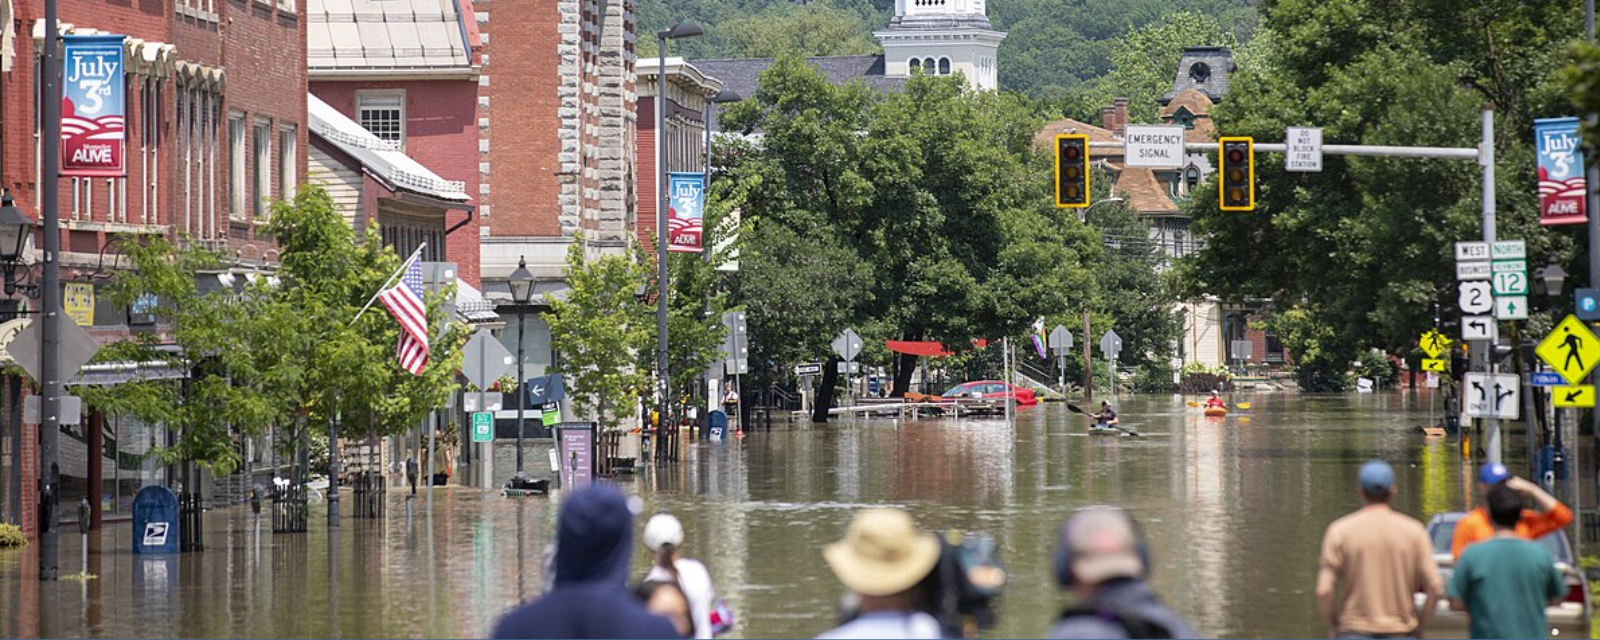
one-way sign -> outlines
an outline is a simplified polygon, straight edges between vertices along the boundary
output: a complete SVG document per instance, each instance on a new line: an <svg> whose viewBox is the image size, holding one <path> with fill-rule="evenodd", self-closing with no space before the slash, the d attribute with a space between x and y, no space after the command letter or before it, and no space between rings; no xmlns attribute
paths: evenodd
<svg viewBox="0 0 1600 640"><path fill-rule="evenodd" d="M1517 374L1509 374L1468 373L1464 377L1464 391L1466 402L1466 412L1469 417L1486 418L1515 419L1519 418L1520 398L1520 380Z"/></svg>
<svg viewBox="0 0 1600 640"><path fill-rule="evenodd" d="M820 375L822 372L822 363L805 363L796 365L793 370L795 376L799 377Z"/></svg>

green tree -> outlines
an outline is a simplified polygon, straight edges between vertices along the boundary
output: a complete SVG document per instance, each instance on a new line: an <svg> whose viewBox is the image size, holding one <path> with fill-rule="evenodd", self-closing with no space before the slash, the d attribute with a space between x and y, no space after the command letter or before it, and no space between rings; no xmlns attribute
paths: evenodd
<svg viewBox="0 0 1600 640"><path fill-rule="evenodd" d="M865 21L859 14L820 3L795 5L780 9L773 9L729 21L724 29L737 46L738 57L755 58L774 58L786 53L810 56L830 56L872 54L881 51Z"/></svg>
<svg viewBox="0 0 1600 640"><path fill-rule="evenodd" d="M637 399L649 392L649 377L637 361L655 330L652 307L641 302L638 294L650 280L647 269L637 261L633 248L621 255L606 255L586 262L580 235L568 250L565 274L570 290L565 299L549 296L552 311L548 316L552 345L561 356L557 367L572 384L571 396L575 410L594 417L606 428L634 415Z"/></svg>
<svg viewBox="0 0 1600 640"><path fill-rule="evenodd" d="M1222 132L1279 140L1286 126L1321 126L1326 143L1476 147L1479 141L1479 104L1490 103L1496 111L1498 237L1527 239L1532 264L1553 256L1572 267L1571 239L1543 231L1537 224L1530 128L1532 116L1565 112L1551 46L1577 35L1575 13L1548 3L1494 1L1466 7L1428 0L1381 2L1374 0L1282 0L1265 7L1264 25L1273 41L1235 76L1228 99L1213 113ZM1288 174L1274 158L1257 154L1257 212L1223 215L1209 197L1188 202L1196 233L1206 240L1206 249L1180 269L1187 294L1210 293L1231 301L1270 299L1280 335L1302 369L1302 385L1329 386L1368 347L1403 353L1432 319L1434 303L1454 315L1451 242L1480 237L1480 167L1470 162L1328 155L1321 173Z"/></svg>
<svg viewBox="0 0 1600 640"><path fill-rule="evenodd" d="M1096 111L1116 97L1129 98L1129 122L1159 123L1159 98L1171 90L1183 51L1193 46L1220 46L1236 48L1239 43L1234 33L1210 16L1189 12L1177 12L1164 16L1159 20L1134 29L1118 40L1110 56L1110 71L1086 94L1093 98L1086 108Z"/></svg>

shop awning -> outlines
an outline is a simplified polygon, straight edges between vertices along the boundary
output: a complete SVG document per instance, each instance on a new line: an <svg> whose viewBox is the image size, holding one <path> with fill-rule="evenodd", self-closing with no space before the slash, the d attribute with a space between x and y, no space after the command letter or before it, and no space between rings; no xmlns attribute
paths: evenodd
<svg viewBox="0 0 1600 640"><path fill-rule="evenodd" d="M941 342L933 341L919 341L887 340L884 345L892 352L923 357L943 357L954 355L954 352L945 347ZM972 342L977 349L984 349L987 345L987 340L979 339Z"/></svg>

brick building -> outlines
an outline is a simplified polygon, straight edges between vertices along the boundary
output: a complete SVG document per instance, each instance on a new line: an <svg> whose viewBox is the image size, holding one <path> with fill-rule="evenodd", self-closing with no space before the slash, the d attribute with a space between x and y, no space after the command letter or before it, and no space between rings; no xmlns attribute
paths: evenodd
<svg viewBox="0 0 1600 640"><path fill-rule="evenodd" d="M425 240L428 244L423 260L457 262L458 276L474 287L479 284L479 220L473 203L480 188L478 103L480 72L476 50L479 46L478 26L471 7L453 0L308 0L307 65L312 95L368 131L379 140L426 169L400 168L386 159L380 167L365 167L366 179L388 173L388 193L356 202L350 188L364 168L348 164L352 157L332 158L333 148L347 140L324 139L312 146L309 177L338 189L341 207L359 206L361 215L344 212L359 226L375 220L387 242L404 256ZM455 196L459 191L468 197L464 202ZM409 185L406 176L419 177Z"/></svg>
<svg viewBox="0 0 1600 640"><path fill-rule="evenodd" d="M679 58L667 58L666 133L661 139L667 172L703 172L705 168L706 118L711 101L722 89L721 81L706 75L694 65ZM645 58L638 62L638 131L635 150L638 168L636 232L642 247L654 247L656 241L658 206L656 155L657 134L655 108L659 77L657 58Z"/></svg>
<svg viewBox="0 0 1600 640"><path fill-rule="evenodd" d="M60 261L69 315L101 340L110 340L146 323L145 313L113 307L95 295L115 265L113 238L123 235L173 235L211 247L232 249L242 263L259 263L267 258L267 246L257 235L271 200L292 195L305 172L306 124L305 19L295 0L176 0L170 3L107 4L90 0L60 0L58 13L61 34L125 34L126 177L62 179L59 184L63 250ZM10 36L0 40L6 68L0 83L0 185L10 190L25 215L38 219L41 193L38 103L40 53L44 41L43 0L0 0ZM36 429L17 429L20 382L13 378L5 388L6 468L0 476L7 520L20 522L32 536L37 523L34 492ZM65 429L62 438L63 501L87 494L98 517L100 487L86 486L86 477L100 478L103 457L87 455L99 442L103 419L90 414L87 429ZM105 475L128 482L155 482L149 468L113 469ZM121 444L114 434L105 448L129 454L138 437ZM26 455L15 472L17 444ZM17 470L23 480L20 500L16 499ZM128 425L146 435L149 427Z"/></svg>

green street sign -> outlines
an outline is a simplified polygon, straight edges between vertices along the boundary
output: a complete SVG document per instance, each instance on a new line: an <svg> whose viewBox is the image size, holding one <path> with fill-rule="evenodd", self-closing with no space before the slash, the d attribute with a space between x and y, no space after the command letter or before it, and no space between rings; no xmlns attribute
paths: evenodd
<svg viewBox="0 0 1600 640"><path fill-rule="evenodd" d="M493 429L493 413L489 412L477 412L472 414L472 442L492 442L494 438Z"/></svg>

